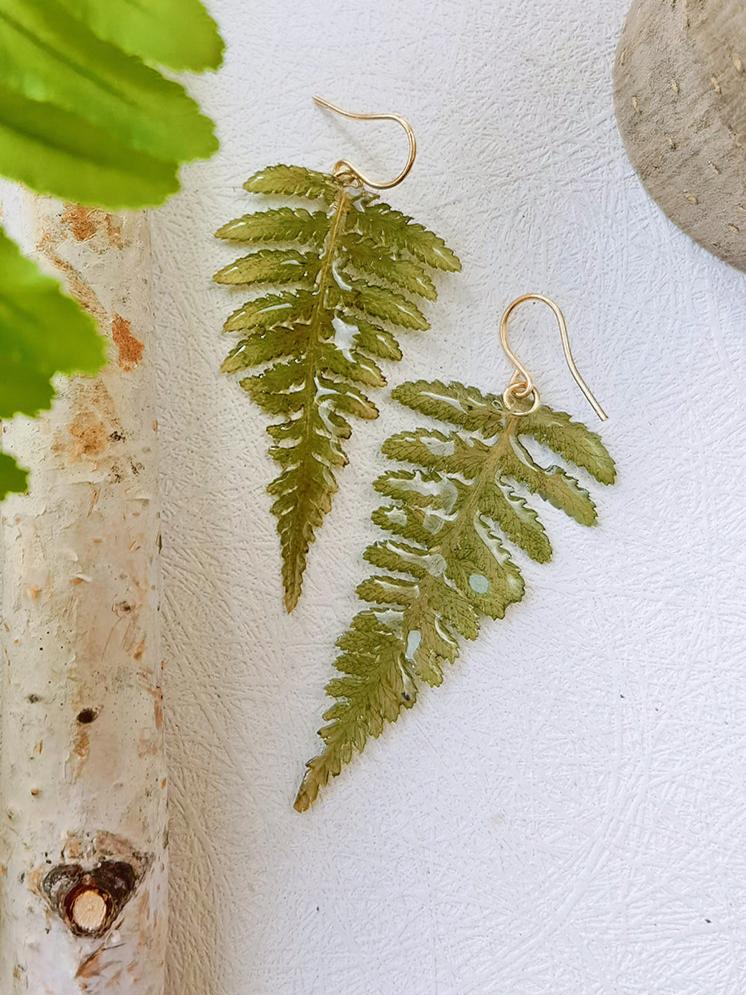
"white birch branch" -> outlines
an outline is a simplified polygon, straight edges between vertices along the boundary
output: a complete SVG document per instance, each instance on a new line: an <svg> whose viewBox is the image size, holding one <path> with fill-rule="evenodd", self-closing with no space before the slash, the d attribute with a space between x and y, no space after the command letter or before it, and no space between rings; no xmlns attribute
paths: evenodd
<svg viewBox="0 0 746 995"><path fill-rule="evenodd" d="M16 419L5 427L5 446L30 470L30 495L9 497L2 508L4 553L3 626L4 656L2 781L6 852L0 955L0 991L37 995L162 995L167 924L166 793L159 645L159 514L156 487L156 446L147 222L143 214L114 216L25 195L5 215L12 230L94 315L110 341L109 365L98 378L60 378L54 409L37 420Z"/></svg>

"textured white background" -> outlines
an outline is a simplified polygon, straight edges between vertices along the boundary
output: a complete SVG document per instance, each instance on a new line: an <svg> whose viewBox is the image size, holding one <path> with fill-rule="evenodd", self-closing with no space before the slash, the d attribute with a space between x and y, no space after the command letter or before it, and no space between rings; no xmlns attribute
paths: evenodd
<svg viewBox="0 0 746 995"><path fill-rule="evenodd" d="M218 122L223 152L185 172L184 193L152 218L157 266L167 669L172 787L173 894L172 995L741 995L746 989L746 815L744 800L746 520L744 515L746 332L745 281L689 242L648 202L623 154L612 113L610 63L627 0L421 0L252 2L217 0L213 4L230 48L220 75L194 82L194 90ZM210 286L210 273L231 255L209 235L219 223L254 206L240 184L257 167L283 160L326 169L344 152L373 167L396 168L403 144L396 127L343 123L311 106L314 91L358 109L396 109L413 119L421 149L415 171L389 199L444 235L463 257L464 274L443 280L429 336L409 335L405 362L389 369L392 383L417 373L501 388L509 371L496 345L496 313L527 289L550 293L567 309L579 364L612 416L602 431L620 466L620 484L600 494L600 527L585 531L551 510L543 512L557 552L550 566L525 565L528 595L503 623L489 624L447 678L336 781L315 809L301 817L290 806L305 760L312 754L336 638L351 615L375 498L368 483L380 468L379 443L413 419L381 397L383 417L356 430L338 498L313 554L301 606L291 619L281 609L276 535L268 512L265 419L217 368L227 346L218 329L234 302L228 290ZM517 320L515 341L539 375L546 401L593 420L562 366L555 330L541 312Z"/></svg>

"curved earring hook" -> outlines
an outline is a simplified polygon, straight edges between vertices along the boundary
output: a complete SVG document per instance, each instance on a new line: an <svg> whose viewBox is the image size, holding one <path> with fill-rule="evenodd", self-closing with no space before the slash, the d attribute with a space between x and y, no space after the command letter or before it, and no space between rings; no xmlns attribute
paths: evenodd
<svg viewBox="0 0 746 995"><path fill-rule="evenodd" d="M348 118L358 120L392 120L399 124L407 136L409 148L407 162L403 169L393 180L387 181L373 180L369 178L348 161L343 159L336 163L334 168L335 172L342 172L346 171L352 174L364 184L375 189L390 189L401 183L408 175L415 161L417 149L413 128L407 119L395 113L356 113L347 111L318 96L312 97L316 104Z"/></svg>
<svg viewBox="0 0 746 995"><path fill-rule="evenodd" d="M560 333L566 363L575 381L600 420L607 420L608 416L591 391L578 369L572 354L566 320L559 306L548 297L538 294L527 294L518 298L508 305L500 320L499 332L502 348L515 367L515 372L508 387L504 392L503 399L509 411L517 415L530 413L536 410L539 404L539 394L531 375L512 350L508 342L508 325L510 317L515 310L525 302L534 301L543 303L549 307L555 316ZM518 410L515 406L514 397L525 398L533 394L533 401L530 409Z"/></svg>

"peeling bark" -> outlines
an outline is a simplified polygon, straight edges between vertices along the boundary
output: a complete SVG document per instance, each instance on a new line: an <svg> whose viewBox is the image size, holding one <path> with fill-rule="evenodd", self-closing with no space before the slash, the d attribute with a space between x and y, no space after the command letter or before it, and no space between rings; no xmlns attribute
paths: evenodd
<svg viewBox="0 0 746 995"><path fill-rule="evenodd" d="M618 48L614 72L616 116L628 155L647 190L672 221L708 250L742 270L746 270L746 7L743 0L635 0L627 17Z"/></svg>
<svg viewBox="0 0 746 995"><path fill-rule="evenodd" d="M110 363L99 377L61 380L53 410L38 420L17 419L5 428L5 446L31 469L30 495L9 497L3 507L3 629L4 657L2 783L5 850L0 947L0 991L21 995L163 995L166 933L166 791L159 647L158 512L153 373L147 358L152 339L148 278L147 223L143 215L114 216L27 195L5 214L26 249L34 251L94 315L111 340Z"/></svg>

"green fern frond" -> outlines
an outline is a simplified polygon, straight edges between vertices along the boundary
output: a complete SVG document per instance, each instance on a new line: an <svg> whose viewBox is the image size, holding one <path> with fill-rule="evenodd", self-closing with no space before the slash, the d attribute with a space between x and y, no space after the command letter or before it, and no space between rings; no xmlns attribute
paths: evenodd
<svg viewBox="0 0 746 995"><path fill-rule="evenodd" d="M310 212L303 208L281 208L245 215L226 224L217 231L216 236L223 239L241 242L255 243L270 242L296 242L317 244L323 242L327 232L327 216L323 211Z"/></svg>
<svg viewBox="0 0 746 995"><path fill-rule="evenodd" d="M462 268L459 259L440 237L415 222L409 217L381 202L370 205L368 210L358 215L356 231L382 248L408 253L427 265L440 270L457 271Z"/></svg>
<svg viewBox="0 0 746 995"><path fill-rule="evenodd" d="M410 409L448 424L447 430L419 429L394 435L385 442L382 450L390 459L412 465L385 472L374 485L388 502L373 513L373 520L387 536L367 548L364 558L380 572L359 584L358 596L369 605L357 615L338 645L341 650L335 665L340 674L326 686L334 702L324 715L323 751L309 763L294 806L305 811L328 782L389 723L414 704L422 684L437 686L442 682L446 665L457 660L460 638L475 640L483 618L501 619L510 605L523 599L524 581L506 543L512 543L538 563L550 560L552 549L539 517L517 490L522 487L546 500L583 525L593 525L597 512L588 492L564 468L539 465L524 443L533 439L602 483L615 481L615 464L597 435L565 414L542 406L533 415L515 416L506 410L501 398L458 383L415 381L397 387L392 395Z"/></svg>
<svg viewBox="0 0 746 995"><path fill-rule="evenodd" d="M279 196L294 196L331 203L336 199L339 185L333 176L303 167L278 164L256 172L244 183L244 189L251 193Z"/></svg>
<svg viewBox="0 0 746 995"><path fill-rule="evenodd" d="M250 300L230 315L224 325L224 330L228 332L240 331L253 332L261 330L284 329L296 323L304 323L310 318L314 305L314 299L311 294L293 291L288 291L281 294L269 294Z"/></svg>
<svg viewBox="0 0 746 995"><path fill-rule="evenodd" d="M302 252L292 249L262 249L233 262L216 273L213 280L218 283L239 285L266 284L276 284L281 285L298 284L311 289L319 268L318 255L310 252Z"/></svg>
<svg viewBox="0 0 746 995"><path fill-rule="evenodd" d="M213 278L219 283L269 290L244 302L225 322L224 329L241 336L221 366L224 373L254 372L240 381L243 388L266 413L282 418L268 429L275 443L268 451L282 471L269 487L281 543L285 605L290 612L298 602L309 549L337 490L336 472L348 463L342 444L351 436L350 416L372 419L379 413L366 392L387 382L376 361L402 358L396 330L426 331L430 324L415 299L434 300L437 295L430 271L460 269L459 260L439 237L376 199L375 195L334 176L296 166L276 165L257 172L244 185L252 193L319 201L324 210L286 205L242 216L220 227L217 237L257 248L223 268Z"/></svg>
<svg viewBox="0 0 746 995"><path fill-rule="evenodd" d="M361 237L355 238L351 233L346 240L345 246L351 266L358 272L368 272L376 277L416 295L421 296L429 300L436 300L437 292L433 281L422 264L411 259L381 256L380 247L370 240Z"/></svg>

